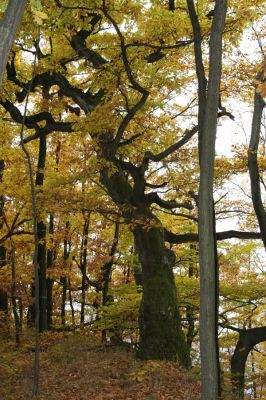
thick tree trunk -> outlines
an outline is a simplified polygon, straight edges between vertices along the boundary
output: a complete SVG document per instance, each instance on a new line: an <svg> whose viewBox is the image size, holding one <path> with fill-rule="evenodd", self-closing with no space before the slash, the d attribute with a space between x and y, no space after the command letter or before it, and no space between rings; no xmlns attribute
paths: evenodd
<svg viewBox="0 0 266 400"><path fill-rule="evenodd" d="M17 31L22 19L23 14L27 1L28 0L9 0L9 2L3 18L0 24L0 88L1 86L3 77L7 62L8 57L11 47L16 35Z"/></svg>
<svg viewBox="0 0 266 400"><path fill-rule="evenodd" d="M233 390L235 400L240 400L244 399L244 382L245 366L247 358L250 352L255 345L261 342L266 341L266 327L261 327L257 328L253 328L245 330L241 330L239 333L239 339L236 346L233 356L231 360L231 370Z"/></svg>
<svg viewBox="0 0 266 400"><path fill-rule="evenodd" d="M142 359L156 359L179 360L182 365L188 367L190 366L190 360L188 348L182 331L177 302L177 296L173 272L175 257L173 252L165 247L163 234L161 228L146 228L139 226L134 229L135 244L142 267L142 274L143 296L139 315L140 323L140 342L138 352L138 357ZM154 222L159 222L154 219Z"/></svg>
<svg viewBox="0 0 266 400"><path fill-rule="evenodd" d="M125 174L120 170L111 176L105 168L101 173L101 181L105 186L113 200L119 207L127 223L131 224L135 240L135 247L138 254L142 269L142 275L143 297L139 317L140 340L138 353L138 357L145 359L163 359L174 360L178 359L183 366L190 366L189 352L181 326L177 302L177 295L173 272L175 257L173 252L165 247L163 229L159 221L150 211L143 193L142 177L135 176L135 185L133 189L130 185Z"/></svg>

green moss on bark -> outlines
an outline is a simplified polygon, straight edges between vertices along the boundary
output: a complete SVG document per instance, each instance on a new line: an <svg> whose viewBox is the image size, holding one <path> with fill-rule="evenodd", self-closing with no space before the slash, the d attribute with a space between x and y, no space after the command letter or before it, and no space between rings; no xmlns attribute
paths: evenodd
<svg viewBox="0 0 266 400"><path fill-rule="evenodd" d="M143 297L139 315L140 323L140 343L137 355L142 359L155 359L178 360L184 367L190 367L190 359L189 352L181 326L177 302L177 295L172 268L175 260L173 252L165 248L162 231L158 228L153 228L147 231L137 227L135 234L136 246L142 266L143 280Z"/></svg>

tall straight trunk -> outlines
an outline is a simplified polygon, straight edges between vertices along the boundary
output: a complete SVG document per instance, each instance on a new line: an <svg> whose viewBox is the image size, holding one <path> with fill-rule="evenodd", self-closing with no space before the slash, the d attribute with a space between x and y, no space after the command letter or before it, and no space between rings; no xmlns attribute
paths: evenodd
<svg viewBox="0 0 266 400"><path fill-rule="evenodd" d="M199 106L198 115L199 137L199 159L200 165L202 160L202 154L205 150L206 146L206 142L203 137L205 121L208 117L207 110L207 82L203 60L202 45L201 47L202 36L199 18L196 11L194 0L187 0L188 9L190 18L192 24L194 40L194 50L196 69L198 84L198 92ZM213 243L214 263L213 280L214 278L213 284L215 292L215 300L213 303L214 310L213 311L215 315L213 317L215 321L214 331L216 347L216 351L218 388L219 395L221 394L220 375L219 354L218 331L218 319L219 297L219 270L217 252L216 234L215 213L214 204L213 206L213 236L214 238ZM215 351L213 348L213 354Z"/></svg>
<svg viewBox="0 0 266 400"><path fill-rule="evenodd" d="M63 275L60 279L60 282L62 286L62 290L61 307L61 322L63 326L65 325L66 321L66 310L65 312L66 304L67 286L67 278L64 276Z"/></svg>
<svg viewBox="0 0 266 400"><path fill-rule="evenodd" d="M38 205L38 221L37 225L38 241L38 258L37 258L39 270L39 295L40 317L40 332L47 330L47 298L46 275L46 230L45 215L43 215L44 210ZM36 186L37 196L39 195L41 200L43 189L44 177L44 173L46 158L46 138L44 135L39 138L39 153L37 170L36 177Z"/></svg>
<svg viewBox="0 0 266 400"><path fill-rule="evenodd" d="M27 1L28 0L9 0L9 2L3 18L0 23L0 88L1 86L3 77L7 62L9 53L16 35L17 31L22 19L23 14Z"/></svg>
<svg viewBox="0 0 266 400"><path fill-rule="evenodd" d="M181 326L180 316L178 310L176 287L174 280L173 269L175 261L175 256L173 252L165 247L163 234L161 228L152 228L148 230L143 227L139 226L134 229L135 244L142 267L142 276L143 296L139 315L140 321L140 343L138 351L138 357L142 359L156 359L179 360L183 366L190 366L190 361L189 352Z"/></svg>
<svg viewBox="0 0 266 400"><path fill-rule="evenodd" d="M60 279L60 282L62 286L62 290L61 307L61 322L63 326L65 325L66 321L66 314L65 309L66 305L67 285L67 277L63 275ZM65 237L63 247L64 245L64 251L63 256L65 268L66 268L67 261L69 256L68 247L68 242L67 237ZM69 224L68 220L66 223L66 236L68 236Z"/></svg>
<svg viewBox="0 0 266 400"><path fill-rule="evenodd" d="M11 298L12 302L12 309L14 317L15 323L15 339L17 346L20 342L20 323L19 316L17 308L16 287L16 276L15 255L15 248L14 243L12 238L11 236L10 241L11 248L10 255L11 270L12 278Z"/></svg>
<svg viewBox="0 0 266 400"><path fill-rule="evenodd" d="M82 288L81 301L80 320L80 324L84 323L85 318L85 314L86 292L86 285L87 263L87 254L88 238L89 226L90 218L90 214L87 215L86 216L84 212L84 220L83 233L81 249L80 262L81 269L82 275Z"/></svg>
<svg viewBox="0 0 266 400"><path fill-rule="evenodd" d="M53 317L52 319L53 313L53 279L52 279L48 277L46 281L47 293L47 328L50 329L52 325L53 321ZM52 248L47 249L47 273L53 266L54 256L54 252ZM51 213L50 215L49 222L49 233L51 236L54 232L54 217Z"/></svg>
<svg viewBox="0 0 266 400"><path fill-rule="evenodd" d="M6 290L0 289L0 311L4 312L4 313L7 317L8 311L8 298ZM0 268L3 268L6 264L6 249L4 246L0 246Z"/></svg>
<svg viewBox="0 0 266 400"><path fill-rule="evenodd" d="M199 241L200 265L200 339L202 394L202 400L218 399L219 395L219 379L217 345L217 333L216 329L217 323L217 289L216 285L217 273L215 246L214 223L213 190L214 167L215 153L215 146L221 75L222 71L222 34L224 26L226 11L226 0L220 0L215 2L214 16L210 36L209 73L209 80L204 122L201 134L200 159L200 177L199 200Z"/></svg>
<svg viewBox="0 0 266 400"><path fill-rule="evenodd" d="M0 311L4 312L4 315L7 316L8 312L8 296L6 291L2 289L0 289ZM6 264L6 250L5 246L1 245L0 248L0 268L4 267ZM3 194L0 194L0 229L4 228L3 227L3 221L4 203L4 199ZM0 183L2 182L3 178L4 166L5 168L4 160L0 160Z"/></svg>

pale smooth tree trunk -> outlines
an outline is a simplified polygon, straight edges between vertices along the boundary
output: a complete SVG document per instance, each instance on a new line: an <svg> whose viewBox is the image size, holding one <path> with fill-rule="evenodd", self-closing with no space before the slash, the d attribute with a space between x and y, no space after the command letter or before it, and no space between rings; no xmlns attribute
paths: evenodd
<svg viewBox="0 0 266 400"><path fill-rule="evenodd" d="M1 87L9 53L16 35L17 31L22 19L23 14L27 1L28 0L9 0L9 2L3 18L0 24L0 87Z"/></svg>
<svg viewBox="0 0 266 400"><path fill-rule="evenodd" d="M209 68L209 78L205 113L203 127L201 134L200 159L200 177L199 200L199 242L200 264L200 333L201 370L202 382L202 400L216 400L219 396L219 382L218 359L216 336L216 287L215 283L216 279L216 267L214 235L213 181L214 175L215 145L217 126L217 119L222 68L222 35L226 13L226 0L216 0L214 14L210 37Z"/></svg>

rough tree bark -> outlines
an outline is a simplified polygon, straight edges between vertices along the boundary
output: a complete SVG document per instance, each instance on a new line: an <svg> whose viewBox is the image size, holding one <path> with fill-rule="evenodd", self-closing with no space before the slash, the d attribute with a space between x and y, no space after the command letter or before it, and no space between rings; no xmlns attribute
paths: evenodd
<svg viewBox="0 0 266 400"><path fill-rule="evenodd" d="M180 317L178 311L177 296L173 273L173 269L175 261L175 256L173 252L165 247L163 232L160 227L152 228L148 230L141 226L139 226L134 229L135 244L142 267L142 276L143 296L140 311L140 343L138 352L138 356L143 359L155 358L173 360L179 359L182 365L188 367L190 364L189 351L182 331ZM148 215L152 222L158 225L158 221L150 212L145 215Z"/></svg>
<svg viewBox="0 0 266 400"><path fill-rule="evenodd" d="M132 226L135 242L135 247L138 254L142 269L142 278L143 296L139 316L140 342L138 352L138 357L144 359L159 359L178 360L187 368L190 364L189 350L182 331L178 309L177 296L173 273L173 268L175 261L174 253L165 246L163 229L159 220L150 210L149 200L144 193L144 189L141 184L143 177L136 172L134 189L132 188L122 170L110 176L106 168L101 175L101 181L106 187L111 197L120 208L126 221ZM129 207L130 203L134 208Z"/></svg>
<svg viewBox="0 0 266 400"><path fill-rule="evenodd" d="M16 34L19 26L21 22L23 14L27 1L28 0L9 0L9 2L3 18L0 24L0 86L1 88L4 73L6 66L9 53Z"/></svg>

